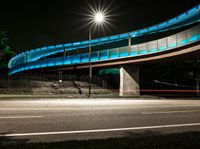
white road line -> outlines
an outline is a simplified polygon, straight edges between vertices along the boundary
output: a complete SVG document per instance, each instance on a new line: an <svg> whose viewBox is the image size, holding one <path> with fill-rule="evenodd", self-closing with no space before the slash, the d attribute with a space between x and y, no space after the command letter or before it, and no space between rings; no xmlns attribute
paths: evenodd
<svg viewBox="0 0 200 149"><path fill-rule="evenodd" d="M45 116L10 116L8 117L0 117L0 119L23 119L36 118L43 118Z"/></svg>
<svg viewBox="0 0 200 149"><path fill-rule="evenodd" d="M134 105L129 107L124 106L118 107L119 106L105 107L77 107L72 108L67 107L63 108L64 107L59 108L47 107L49 108L43 107L45 108L36 108L38 107L34 108L1 108L0 111L62 111L77 110L77 109L82 110L107 110L112 109L110 110L121 109L135 109L132 107L136 105ZM159 106L155 105L157 106L140 106L143 108L176 108L193 107L200 107L200 105L190 105L174 106Z"/></svg>
<svg viewBox="0 0 200 149"><path fill-rule="evenodd" d="M46 132L30 133L24 133L8 134L0 134L0 137L14 137L31 136L37 136L52 135L69 134L73 134L90 133L107 132L125 131L138 130L156 129L165 128L183 127L198 126L200 126L200 123L191 123L187 124L179 124L169 125L153 126L137 127L121 128L107 129L103 129L87 130L70 131L64 131L50 132Z"/></svg>
<svg viewBox="0 0 200 149"><path fill-rule="evenodd" d="M187 110L183 111L164 111L150 112L143 112L140 114L146 115L159 114L168 114L181 113L189 113L200 112L200 110Z"/></svg>

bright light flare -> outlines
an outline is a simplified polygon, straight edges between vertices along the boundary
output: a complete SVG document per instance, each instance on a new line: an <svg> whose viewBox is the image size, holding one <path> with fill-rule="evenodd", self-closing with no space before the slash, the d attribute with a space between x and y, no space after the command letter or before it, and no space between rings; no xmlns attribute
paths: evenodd
<svg viewBox="0 0 200 149"><path fill-rule="evenodd" d="M94 21L97 23L103 23L105 18L104 14L101 12L97 12L94 16Z"/></svg>
<svg viewBox="0 0 200 149"><path fill-rule="evenodd" d="M110 16L111 18L111 4L113 3L105 3L99 2L99 3L95 1L94 1L93 5L92 3L88 3L88 10L87 8L88 14L86 16L88 24L91 28L100 29L100 28L104 31L106 27L108 27L111 23Z"/></svg>
<svg viewBox="0 0 200 149"><path fill-rule="evenodd" d="M82 8L87 12L81 13L81 14L85 23L82 27L81 25L81 29L86 28L86 27L92 29L90 30L95 30L95 32L106 35L104 34L107 32L105 31L110 29L110 27L115 28L117 27L112 24L113 20L111 18L115 17L116 15L117 14L113 13L113 9L116 9L114 5L113 7L113 0L106 1L98 0L89 0L91 1L87 1L86 4L87 6ZM101 33L100 32L101 30Z"/></svg>

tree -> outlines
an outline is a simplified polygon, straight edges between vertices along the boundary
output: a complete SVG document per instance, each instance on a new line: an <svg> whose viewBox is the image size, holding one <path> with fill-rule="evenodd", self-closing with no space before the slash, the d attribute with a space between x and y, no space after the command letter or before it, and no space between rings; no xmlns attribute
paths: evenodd
<svg viewBox="0 0 200 149"><path fill-rule="evenodd" d="M15 52L11 50L10 46L9 45L9 40L7 34L7 32L0 29L0 68L4 68L7 67L7 62L8 64L9 59L15 55Z"/></svg>

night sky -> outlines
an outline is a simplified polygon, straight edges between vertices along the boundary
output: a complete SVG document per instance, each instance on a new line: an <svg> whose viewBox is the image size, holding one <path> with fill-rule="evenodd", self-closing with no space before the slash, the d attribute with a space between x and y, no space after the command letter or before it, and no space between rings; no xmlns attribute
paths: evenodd
<svg viewBox="0 0 200 149"><path fill-rule="evenodd" d="M1 0L0 15L0 28L7 31L9 36L12 49L18 52L39 47L76 41L87 40L88 38L88 27L84 27L87 22L83 14L88 14L87 10L89 7L87 3L95 4L93 3L101 3L104 7L110 5L110 15L111 13L110 22L114 25L105 27L105 31L93 31L93 38L127 32L131 31L159 23L175 16L191 8L199 3L199 0L160 0L158 1L152 0L81 0L5 0L3 3Z"/></svg>

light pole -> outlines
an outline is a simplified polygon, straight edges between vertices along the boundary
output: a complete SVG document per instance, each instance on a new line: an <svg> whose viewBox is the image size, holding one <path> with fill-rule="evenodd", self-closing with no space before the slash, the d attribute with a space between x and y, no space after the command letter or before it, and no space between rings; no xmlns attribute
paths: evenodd
<svg viewBox="0 0 200 149"><path fill-rule="evenodd" d="M91 87L92 73L91 60L91 27L89 30L89 98L91 95Z"/></svg>
<svg viewBox="0 0 200 149"><path fill-rule="evenodd" d="M89 98L91 95L91 89L92 73L91 59L92 57L91 53L92 47L92 42L91 44L92 38L92 27L90 27L89 30L89 56L88 54L89 60ZM96 24L94 25L99 25L104 23L105 17L104 13L102 12L95 12L93 15L92 19L92 23Z"/></svg>

